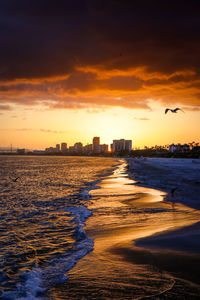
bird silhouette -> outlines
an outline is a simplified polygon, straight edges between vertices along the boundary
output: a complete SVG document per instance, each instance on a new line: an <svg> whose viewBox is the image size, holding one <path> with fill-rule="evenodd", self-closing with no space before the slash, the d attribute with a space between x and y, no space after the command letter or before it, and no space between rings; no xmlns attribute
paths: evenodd
<svg viewBox="0 0 200 300"><path fill-rule="evenodd" d="M173 188L171 190L171 196L174 197L175 191L179 188L177 187Z"/></svg>
<svg viewBox="0 0 200 300"><path fill-rule="evenodd" d="M165 110L165 114L169 111L171 111L173 113L177 113L178 110L183 111L181 112L185 112L181 109L179 108L172 109L166 108Z"/></svg>
<svg viewBox="0 0 200 300"><path fill-rule="evenodd" d="M17 178L13 179L13 182L16 182L19 178L20 177L15 177Z"/></svg>

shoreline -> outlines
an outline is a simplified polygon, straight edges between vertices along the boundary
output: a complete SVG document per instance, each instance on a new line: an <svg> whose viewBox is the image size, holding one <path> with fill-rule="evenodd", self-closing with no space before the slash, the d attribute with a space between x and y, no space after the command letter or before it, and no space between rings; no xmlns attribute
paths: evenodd
<svg viewBox="0 0 200 300"><path fill-rule="evenodd" d="M200 162L192 159L188 159L148 158L127 158L126 160L128 164L127 169L128 174L130 178L136 181L135 184L139 186L147 187L163 191L167 193L164 199L166 202L173 203L180 203L198 210L200 210ZM172 195L171 190L177 188ZM183 166L184 163L187 166Z"/></svg>
<svg viewBox="0 0 200 300"><path fill-rule="evenodd" d="M192 225L186 226L176 230L169 230L143 238L137 239L134 244L135 248L141 250L132 250L132 251L148 253L148 255L156 257L154 264L163 267L174 274L181 273L184 279L189 280L193 280L196 284L200 284L199 276L200 262L200 222L197 222ZM167 193L164 197L164 201L172 205L173 209L177 205L183 204L195 209L198 211L200 208L199 194L200 196L200 188L198 180L200 172L200 166L195 163L195 175L193 172L194 168L194 162L189 166L189 170L185 171L184 168L181 170L177 170L177 165L170 165L170 171L168 170L166 165L161 165L160 160L143 158L141 159L127 159L128 165L128 173L131 178L138 180L140 180L134 184L141 186L154 188L165 191ZM171 191L175 186L179 186L174 194L172 195ZM193 173L191 177L188 178L189 173ZM152 176L149 176L150 171ZM130 253L128 255L130 258Z"/></svg>
<svg viewBox="0 0 200 300"><path fill-rule="evenodd" d="M187 173L185 168L176 164L170 165L170 172L167 168L167 165L162 163L162 161L154 159L128 159L128 173L131 178L139 179L141 181L135 183L136 185L154 188L165 191L164 201L174 209L178 206L183 205L189 208L195 212L196 211L198 217L200 206L200 184L196 184L200 175L200 165L195 165L195 173L194 170L194 164L188 166ZM162 250L179 251L183 253L187 253L200 254L200 221L190 225L186 225L179 229L168 230L145 238L138 239L135 243L136 246L151 250ZM175 187L177 187L177 189L172 195L171 190ZM191 174L190 179L187 177Z"/></svg>
<svg viewBox="0 0 200 300"><path fill-rule="evenodd" d="M183 299L183 295L191 299L198 299L200 292L199 280L200 256L196 254L181 253L178 251L166 249L152 249L149 245L144 247L137 243L144 241L150 237L162 235L168 232L169 235L177 229L177 232L186 226L189 226L197 222L193 218L185 220L187 214L196 216L193 209L189 208L185 208L179 204L174 208L163 200L163 192L137 186L135 181L127 176L127 171L126 169L105 178L98 184L101 188L90 191L92 196L87 203L89 209L92 209L93 215L87 220L86 227L86 235L94 239L94 250L87 255L78 262L75 267L68 272L69 279L64 283L56 286L52 289L51 294L55 299L142 299L147 298L154 299L162 295L168 299ZM126 221L123 211L132 212ZM174 216L178 217L177 221L172 220ZM116 215L116 209L119 215Z"/></svg>

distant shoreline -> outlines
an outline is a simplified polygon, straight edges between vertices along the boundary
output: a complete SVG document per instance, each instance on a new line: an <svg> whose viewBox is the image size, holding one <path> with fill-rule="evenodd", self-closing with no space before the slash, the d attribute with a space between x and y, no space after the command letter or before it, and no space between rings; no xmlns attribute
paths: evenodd
<svg viewBox="0 0 200 300"><path fill-rule="evenodd" d="M198 153L192 153L194 154L188 153L177 153L173 154L171 153L167 154L165 153L164 155L156 153L153 154L148 156L144 155L128 154L127 155L121 154L105 153L107 154L87 154L79 153L81 154L69 153L43 153L36 153L30 152L22 154L21 153L9 152L0 152L0 156L48 156L60 156L64 157L73 156L92 157L105 157L122 158L126 159L131 158L138 158L142 157L149 158L166 158L171 159L175 158L180 159L200 159L200 154Z"/></svg>
<svg viewBox="0 0 200 300"><path fill-rule="evenodd" d="M73 156L78 157L76 156L85 157L115 157L113 158L117 157L110 154L104 155L99 155L93 154L95 155L90 154L86 155L82 154L65 154L59 153L57 154L51 153L52 154L48 153L38 154L30 152L32 153L29 153L21 154L15 153L11 153L7 152L9 153L0 153L0 155L5 156L5 155L12 156L54 156L52 157L57 156L66 157Z"/></svg>

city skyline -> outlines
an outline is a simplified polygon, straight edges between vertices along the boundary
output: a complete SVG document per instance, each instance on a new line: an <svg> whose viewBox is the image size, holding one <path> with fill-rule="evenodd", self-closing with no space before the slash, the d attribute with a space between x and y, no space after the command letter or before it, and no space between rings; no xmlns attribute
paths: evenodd
<svg viewBox="0 0 200 300"><path fill-rule="evenodd" d="M49 148L54 149L54 152L65 152L65 150L71 150L78 145L81 144L82 147L89 147L93 145L94 144L88 142L85 144L80 141L77 141L73 144L69 144L66 142L59 142L54 145L48 145L48 147L44 148L38 147L40 148L28 148L27 146L23 147L19 147L16 145L10 144L9 146L5 147L0 146L0 152L4 152L6 151L10 152L14 152L18 149L24 149L22 150L32 151L36 150L43 151ZM145 145L142 147L137 147L134 142L134 144L132 144L132 140L118 139L120 140L113 140L112 143L105 144L105 143L101 144L101 146L108 146L108 152L112 152L113 142L116 141L124 141L131 142L131 146L132 150L159 149L165 149L170 150L170 147L175 148L183 147L185 146L191 149L195 147L199 147L200 143L200 142L194 141L179 143L161 144L157 144L149 146ZM64 145L64 149L63 147L62 145Z"/></svg>
<svg viewBox="0 0 200 300"><path fill-rule="evenodd" d="M44 149L33 149L14 147L11 143L10 147L0 147L0 154L6 153L29 154L33 153L34 154L45 154L43 153L50 154L73 154L71 155L78 154L88 155L110 154L119 153L125 151L125 152L136 151L146 151L150 150L157 151L167 151L172 153L176 152L180 153L181 152L185 153L191 151L191 150L199 153L200 149L200 143L194 141L187 143L176 143L161 145L155 145L150 147L146 146L141 148L136 146L132 144L132 140L118 139L120 140L113 140L111 144L105 144L100 143L100 137L93 137L92 143L88 143L84 145L81 141L77 142L73 145L68 145L67 142L60 142L55 145L51 145Z"/></svg>
<svg viewBox="0 0 200 300"><path fill-rule="evenodd" d="M73 145L68 145L67 142L62 142L58 144L55 145L55 147L51 146L45 149L45 152L50 153L91 153L95 154L104 153L126 151L131 151L132 149L132 140L118 139L120 140L113 140L112 144L110 144L100 143L100 137L93 137L92 142L92 143L84 145L81 141L77 142L72 146Z"/></svg>

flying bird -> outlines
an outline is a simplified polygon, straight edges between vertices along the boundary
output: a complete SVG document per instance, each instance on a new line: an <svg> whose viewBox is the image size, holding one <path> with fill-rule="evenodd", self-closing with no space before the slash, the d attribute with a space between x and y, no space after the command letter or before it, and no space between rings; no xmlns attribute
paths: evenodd
<svg viewBox="0 0 200 300"><path fill-rule="evenodd" d="M178 110L183 111L181 112L185 112L181 109L179 108L172 109L166 108L165 110L165 114L169 111L171 111L173 113L177 113Z"/></svg>

